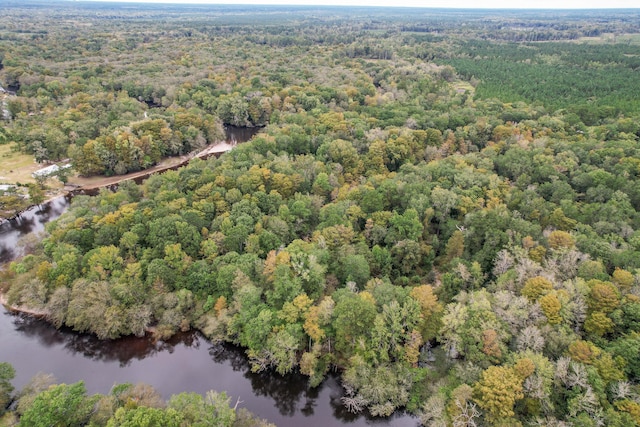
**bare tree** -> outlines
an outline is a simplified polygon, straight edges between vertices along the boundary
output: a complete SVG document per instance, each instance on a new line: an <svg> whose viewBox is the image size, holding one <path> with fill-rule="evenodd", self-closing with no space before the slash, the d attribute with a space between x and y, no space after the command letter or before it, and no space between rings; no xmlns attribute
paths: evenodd
<svg viewBox="0 0 640 427"><path fill-rule="evenodd" d="M467 401L463 404L458 400L456 400L455 403L460 412L453 420L453 427L475 427L478 425L476 419L480 417L481 414L477 407L475 403Z"/></svg>

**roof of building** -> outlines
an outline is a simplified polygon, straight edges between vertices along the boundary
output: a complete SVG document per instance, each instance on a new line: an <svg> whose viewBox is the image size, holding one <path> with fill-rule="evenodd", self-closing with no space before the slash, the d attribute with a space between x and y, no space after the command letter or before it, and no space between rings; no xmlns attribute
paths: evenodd
<svg viewBox="0 0 640 427"><path fill-rule="evenodd" d="M61 169L65 169L71 167L71 165L67 164L60 166L54 164L54 165L49 166L38 170L32 173L33 178L34 177L39 176L47 176L52 174L60 170Z"/></svg>

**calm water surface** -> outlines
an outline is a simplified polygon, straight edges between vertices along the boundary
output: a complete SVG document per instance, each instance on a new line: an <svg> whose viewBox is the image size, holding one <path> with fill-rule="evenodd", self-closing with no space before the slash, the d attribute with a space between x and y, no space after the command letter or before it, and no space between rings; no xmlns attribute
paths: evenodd
<svg viewBox="0 0 640 427"><path fill-rule="evenodd" d="M67 329L57 330L46 322L22 315L10 314L3 309L0 313L0 335L2 342L0 349L0 361L10 362L17 371L13 384L19 390L38 372L53 374L58 382L70 384L83 379L89 393L107 393L115 383L146 383L152 385L166 398L181 392L196 392L204 394L209 390L226 391L233 403L239 398L243 407L279 426L382 426L417 427L417 418L402 415L387 419L372 419L347 413L340 404L341 387L333 376L316 389L308 389L306 379L300 375L281 376L274 373L255 374L251 372L247 359L241 349L225 345L214 345L197 333L180 334L167 342L155 342L149 338L127 338L109 341L101 341L90 335L75 333Z"/></svg>
<svg viewBox="0 0 640 427"><path fill-rule="evenodd" d="M37 372L53 374L58 382L70 384L83 379L89 393L108 393L113 385L119 383L144 383L152 385L166 398L181 392L197 392L203 394L210 390L226 391L234 404L240 398L241 406L279 426L379 426L418 427L418 419L405 415L400 415L387 419L373 419L348 413L341 405L342 390L336 378L331 376L317 389L308 389L305 377L300 375L281 376L275 373L253 374L243 351L232 346L213 344L197 333L180 334L167 342L155 342L148 337L101 341L90 335L76 333L67 329L58 330L47 323L24 315L9 313L0 307L0 362L10 362L17 371L13 384L19 391ZM19 241L30 233L43 232L45 224L61 215L69 207L69 199L61 197L41 207L28 210L15 220L0 225L0 266L25 253ZM229 127L227 131L227 142L245 142L259 129L246 129Z"/></svg>
<svg viewBox="0 0 640 427"><path fill-rule="evenodd" d="M36 234L43 232L46 223L57 218L69 207L70 199L62 196L38 207L33 207L24 212L18 217L0 224L0 266L20 256L24 255L24 246L19 242L22 238L31 233Z"/></svg>
<svg viewBox="0 0 640 427"><path fill-rule="evenodd" d="M245 127L239 127L228 125L226 127L225 125L226 142L232 145L245 142L249 140L263 128L261 127L255 127L251 128Z"/></svg>

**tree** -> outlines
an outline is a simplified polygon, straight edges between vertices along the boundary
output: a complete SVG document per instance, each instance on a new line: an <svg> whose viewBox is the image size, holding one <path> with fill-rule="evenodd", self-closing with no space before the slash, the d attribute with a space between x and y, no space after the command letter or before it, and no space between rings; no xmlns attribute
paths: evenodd
<svg viewBox="0 0 640 427"><path fill-rule="evenodd" d="M69 179L69 175L71 174L71 168L69 167L63 166L65 167L59 167L55 174L59 181L65 185L66 185Z"/></svg>
<svg viewBox="0 0 640 427"><path fill-rule="evenodd" d="M435 337L440 327L440 320L443 310L442 304L438 300L437 296L433 292L432 286L428 285L422 285L417 287L412 288L409 295L419 303L420 309L420 319L418 327L424 341L426 342Z"/></svg>
<svg viewBox="0 0 640 427"><path fill-rule="evenodd" d="M120 273L125 262L119 254L119 249L112 245L108 246L102 246L91 252L87 262L90 272L87 277L92 279L105 280L115 274Z"/></svg>
<svg viewBox="0 0 640 427"><path fill-rule="evenodd" d="M590 314L585 321L584 326L585 331L589 333L593 334L598 337L601 337L608 333L613 331L614 327L614 323L604 312L597 311Z"/></svg>
<svg viewBox="0 0 640 427"><path fill-rule="evenodd" d="M8 130L3 126L0 125L0 145L4 144L8 142L10 138L10 134Z"/></svg>
<svg viewBox="0 0 640 427"><path fill-rule="evenodd" d="M64 384L52 386L49 389L38 394L31 404L23 413L20 420L20 425L27 427L48 427L52 426L61 427L72 427L85 425L90 418L93 406L97 399L87 397L84 383L81 381L71 385Z"/></svg>
<svg viewBox="0 0 640 427"><path fill-rule="evenodd" d="M407 240L401 240L394 245L391 250L391 254L394 266L399 275L408 275L415 272L419 268L422 261L422 249L419 243L413 240Z"/></svg>
<svg viewBox="0 0 640 427"><path fill-rule="evenodd" d="M166 405L161 396L156 389L149 385L144 383L140 383L134 384L127 383L117 385L112 388L111 393L116 399L117 403L121 406L125 406L131 408L141 406L155 408L162 408Z"/></svg>
<svg viewBox="0 0 640 427"><path fill-rule="evenodd" d="M537 276L526 280L524 286L521 291L521 294L526 297L531 301L537 301L541 297L545 295L550 292L553 288L553 284L549 280L541 276Z"/></svg>
<svg viewBox="0 0 640 427"><path fill-rule="evenodd" d="M267 299L271 306L279 309L287 302L293 301L296 297L302 293L302 284L300 278L293 275L291 267L283 264L276 267L274 276L273 289L267 293Z"/></svg>
<svg viewBox="0 0 640 427"><path fill-rule="evenodd" d="M236 419L235 408L229 407L230 399L224 392L220 393L213 391L208 391L204 399L200 394L194 393L182 393L172 396L168 403L168 407L176 410L181 416L183 425L188 425L194 427L231 427Z"/></svg>
<svg viewBox="0 0 640 427"><path fill-rule="evenodd" d="M390 245L403 240L409 240L418 241L422 234L423 230L423 226L415 209L411 208L405 211L402 215L395 213L389 220L389 230L387 235L386 242Z"/></svg>
<svg viewBox="0 0 640 427"><path fill-rule="evenodd" d="M442 260L442 265L446 265L454 259L461 257L464 251L464 235L461 230L456 230L447 242L445 249L445 254Z"/></svg>
<svg viewBox="0 0 640 427"><path fill-rule="evenodd" d="M277 373L284 375L291 372L297 366L297 353L300 349L300 344L302 335L300 325L293 324L270 335L266 345L270 363L274 366Z"/></svg>
<svg viewBox="0 0 640 427"><path fill-rule="evenodd" d="M608 348L614 356L620 356L625 362L624 370L628 377L632 381L637 381L640 377L640 360L637 356L640 352L640 334L636 333L633 333L612 342Z"/></svg>
<svg viewBox="0 0 640 427"><path fill-rule="evenodd" d="M363 255L358 255L351 254L341 257L339 264L340 266L339 277L343 283L351 282L355 282L361 290L362 289L370 277L370 269L369 264Z"/></svg>
<svg viewBox="0 0 640 427"><path fill-rule="evenodd" d="M79 332L94 332L100 338L118 338L126 329L126 319L122 316L106 317L109 310L113 305L113 298L110 293L108 283L100 281L88 281L84 279L80 279L74 283L69 301L66 320L66 324L70 326Z"/></svg>
<svg viewBox="0 0 640 427"><path fill-rule="evenodd" d="M351 406L352 412L358 412L366 406L374 416L390 416L396 408L406 405L409 395L410 380L408 370L400 364L386 365L374 367L368 364L359 356L354 356L349 361L349 366L344 375L345 395L342 399L344 405Z"/></svg>
<svg viewBox="0 0 640 427"><path fill-rule="evenodd" d="M341 164L344 170L347 180L352 180L360 174L363 167L363 163L360 159L357 151L351 142L342 139L338 139L333 141L325 143L318 149L318 153L326 156L327 160Z"/></svg>
<svg viewBox="0 0 640 427"><path fill-rule="evenodd" d="M29 184L28 189L29 197L32 204L38 206L39 209L40 206L45 199L45 193L40 185L33 184Z"/></svg>
<svg viewBox="0 0 640 427"><path fill-rule="evenodd" d="M632 286L634 282L634 277L629 271L616 267L612 275L612 281L617 285L621 292L625 292L629 290Z"/></svg>
<svg viewBox="0 0 640 427"><path fill-rule="evenodd" d="M482 346L483 344L482 352L495 360L500 360L502 353L498 336L495 330L491 329L487 329L482 332Z"/></svg>
<svg viewBox="0 0 640 427"><path fill-rule="evenodd" d="M376 313L375 305L370 294L364 292L360 294L348 293L338 300L333 311L333 320L332 325L336 332L336 349L340 352L343 357L348 358L357 350L358 343L362 341L367 342Z"/></svg>
<svg viewBox="0 0 640 427"><path fill-rule="evenodd" d="M71 145L69 148L69 155L73 162L73 166L78 173L85 176L89 176L106 172L102 159L98 155L102 148L101 144L94 140L90 140L81 147L77 147L76 145Z"/></svg>
<svg viewBox="0 0 640 427"><path fill-rule="evenodd" d="M574 246L575 242L574 238L568 233L564 231L557 230L550 233L548 240L549 247L553 249L570 248Z"/></svg>
<svg viewBox="0 0 640 427"><path fill-rule="evenodd" d="M107 422L107 427L154 427L158 426L169 427L181 427L183 420L182 415L172 408L167 409L163 409L144 407L137 407L130 409L123 407L118 409L113 417Z"/></svg>
<svg viewBox="0 0 640 427"><path fill-rule="evenodd" d="M561 304L556 294L557 293L549 293L539 299L539 302L543 312L547 318L548 322L551 324L559 324L562 320L561 315L560 317Z"/></svg>
<svg viewBox="0 0 640 427"><path fill-rule="evenodd" d="M435 209L436 215L440 223L439 231L442 229L444 223L448 217L450 212L458 204L458 196L454 192L440 187L437 187L433 189L431 194L433 206Z"/></svg>
<svg viewBox="0 0 640 427"><path fill-rule="evenodd" d="M586 283L590 289L587 301L590 310L595 311L600 311L604 313L610 313L620 305L620 299L619 292L611 282L605 282L593 279Z"/></svg>
<svg viewBox="0 0 640 427"><path fill-rule="evenodd" d="M523 398L522 387L522 378L517 375L513 368L502 366L491 366L482 372L480 380L474 386L474 399L481 408L485 410L485 416L489 422L494 423L507 420L515 415L514 408L516 401Z"/></svg>
<svg viewBox="0 0 640 427"><path fill-rule="evenodd" d="M10 381L14 378L15 374L14 368L8 363L4 362L0 362L0 416L3 414L8 405L11 401L11 394L13 390L13 387Z"/></svg>

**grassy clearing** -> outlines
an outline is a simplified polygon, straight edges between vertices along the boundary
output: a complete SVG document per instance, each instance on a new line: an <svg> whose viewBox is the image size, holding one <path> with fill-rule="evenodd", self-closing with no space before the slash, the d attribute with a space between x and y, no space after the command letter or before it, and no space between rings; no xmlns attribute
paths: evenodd
<svg viewBox="0 0 640 427"><path fill-rule="evenodd" d="M0 146L0 183L12 184L21 183L31 183L35 182L31 174L35 171L42 168L43 166L35 162L33 156L17 152L12 148L15 144L4 144Z"/></svg>

